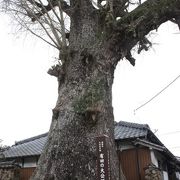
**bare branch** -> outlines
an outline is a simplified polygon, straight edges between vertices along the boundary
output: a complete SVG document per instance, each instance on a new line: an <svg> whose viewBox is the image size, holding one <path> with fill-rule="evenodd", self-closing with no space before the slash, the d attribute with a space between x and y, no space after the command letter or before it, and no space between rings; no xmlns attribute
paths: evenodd
<svg viewBox="0 0 180 180"><path fill-rule="evenodd" d="M34 33L36 32L32 31L30 27L29 28L25 22L24 24L20 24L24 27L31 33L45 42L50 45L58 49L58 47L48 41L41 36L36 33L38 32ZM19 22L19 23L23 23L21 22L23 21Z"/></svg>
<svg viewBox="0 0 180 180"><path fill-rule="evenodd" d="M64 21L65 20L63 16L63 6L58 4L56 0L49 1L49 2L47 6L43 4L42 0L4 0L5 6L4 5L4 10L12 15L16 20L19 24L22 28L23 27L31 33L45 42L58 49L62 51L62 47L66 47L66 36L65 38L66 29ZM38 34L38 33L37 29L33 29L33 23L35 28L37 28L38 23L41 29L47 36L50 41ZM56 7L53 3L55 3L56 1ZM57 12L57 7L59 12L61 13ZM53 11L48 11L51 9ZM65 3L62 4L65 5Z"/></svg>
<svg viewBox="0 0 180 180"><path fill-rule="evenodd" d="M46 13L54 9L54 7L58 6L58 3L60 3L56 0L50 0L48 4L49 5L43 5L43 3L39 3L33 0L27 0L32 4L34 4L41 9L39 13L36 14L36 16L40 18L42 16ZM71 16L71 11L70 11L71 9L69 5L67 4L68 3L62 0L60 0L62 5L62 9L67 15ZM33 19L34 22L36 19Z"/></svg>
<svg viewBox="0 0 180 180"><path fill-rule="evenodd" d="M41 26L47 35L52 41L59 50L60 48L60 46L59 45L50 34L47 29L44 25L43 21L42 23L41 20L34 14L32 14L30 15L37 19L38 22ZM44 18L46 23L47 22L48 22L46 18ZM28 10L27 9L27 11L28 11ZM30 12L29 11L29 13L30 13ZM49 23L48 24L49 26ZM52 28L51 29L52 31Z"/></svg>
<svg viewBox="0 0 180 180"><path fill-rule="evenodd" d="M62 45L60 39L60 38L53 23L52 19L49 14L48 11L47 12L45 8L42 9L45 11L45 12L47 16L47 19L45 15L44 18L46 22L49 26L54 36L59 47L60 49ZM43 5L41 0L38 1Z"/></svg>
<svg viewBox="0 0 180 180"><path fill-rule="evenodd" d="M61 2L58 2L58 5L61 19L60 20L61 25L62 39L62 43L63 49L65 46L65 50L67 45L66 42L66 35L65 28L64 19L63 15L62 6Z"/></svg>

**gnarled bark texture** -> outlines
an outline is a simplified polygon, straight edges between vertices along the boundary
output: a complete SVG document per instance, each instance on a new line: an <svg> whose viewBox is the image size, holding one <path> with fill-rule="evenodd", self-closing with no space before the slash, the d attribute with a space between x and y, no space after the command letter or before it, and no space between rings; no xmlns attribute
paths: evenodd
<svg viewBox="0 0 180 180"><path fill-rule="evenodd" d="M105 135L109 136L108 147L110 151L110 164L111 180L120 180L119 165L114 140L114 123L112 103L112 86L115 67L119 60L125 57L134 65L134 60L129 51L148 34L152 30L158 28L159 25L168 20L175 18L179 15L180 7L180 0L148 0L133 11L122 16L120 20L114 20L120 15L117 7L113 13L114 18L108 20L104 13L108 14L111 11L102 11L94 8L90 0L80 0L76 1L71 0L70 4L73 10L71 12L71 23L70 30L69 45L64 56L64 64L59 69L57 74L59 86L58 90L59 94L56 106L53 111L52 123L50 129L47 144L40 158L38 166L35 173L32 178L34 180L95 180L97 170L96 166L97 156L95 142L97 136ZM127 1L115 0L113 6L122 4Z"/></svg>
<svg viewBox="0 0 180 180"><path fill-rule="evenodd" d="M81 21L76 14L76 18L72 20L72 28L70 36L70 45L68 51L68 56L64 65L63 70L64 73L60 74L58 78L59 84L59 95L57 104L53 111L53 118L49 134L49 139L46 147L40 159L40 165L38 166L37 173L34 179L41 179L78 180L96 180L96 166L97 154L95 144L95 138L101 135L105 135L109 136L108 146L110 150L111 158L111 167L112 177L114 180L119 179L119 168L116 153L116 149L114 145L114 132L113 128L114 124L112 104L112 90L113 76L115 65L112 60L117 63L117 56L107 48L105 48L107 42L101 42L97 36L96 14L91 14L92 18L87 21L87 19L90 15L83 11L84 15Z"/></svg>

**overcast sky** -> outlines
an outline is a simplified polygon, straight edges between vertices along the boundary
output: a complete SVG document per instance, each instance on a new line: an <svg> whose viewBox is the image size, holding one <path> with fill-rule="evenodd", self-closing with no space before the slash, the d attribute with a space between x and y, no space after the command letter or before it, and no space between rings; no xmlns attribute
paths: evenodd
<svg viewBox="0 0 180 180"><path fill-rule="evenodd" d="M154 44L152 49L148 52L145 52L140 55L134 54L137 60L134 68L125 60L121 61L118 65L115 73L115 77L113 89L113 101L115 120L120 122L120 120L148 124L162 142L176 155L180 156L180 113L179 109L180 105L180 78L176 81L166 90L148 104L134 112L134 110L149 100L177 77L180 73L180 58L179 54L180 40L180 35L177 27L171 23L166 23L160 27L159 32L153 32L151 39ZM54 63L57 52L39 40L30 36L18 34L13 35L12 27L5 17L1 16L0 27L0 79L0 137L3 141L3 144L12 145L16 141L31 137L48 131L51 120L51 111L55 105L57 96L57 82L55 78L50 76L46 73L49 67Z"/></svg>

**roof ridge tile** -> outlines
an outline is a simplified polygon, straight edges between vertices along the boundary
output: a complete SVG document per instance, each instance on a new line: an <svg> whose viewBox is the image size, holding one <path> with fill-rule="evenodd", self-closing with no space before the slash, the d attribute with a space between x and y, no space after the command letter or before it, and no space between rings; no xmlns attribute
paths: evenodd
<svg viewBox="0 0 180 180"><path fill-rule="evenodd" d="M33 141L40 138L44 137L48 135L48 133L44 133L40 135L39 135L29 138L19 141L15 142L15 145L14 146L26 143L32 141Z"/></svg>

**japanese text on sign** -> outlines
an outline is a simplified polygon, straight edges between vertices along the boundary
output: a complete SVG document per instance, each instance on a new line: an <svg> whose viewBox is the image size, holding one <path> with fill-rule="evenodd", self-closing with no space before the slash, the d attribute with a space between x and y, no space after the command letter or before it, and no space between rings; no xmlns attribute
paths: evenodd
<svg viewBox="0 0 180 180"><path fill-rule="evenodd" d="M100 136L96 138L97 152L98 157L97 162L97 179L100 180L111 180L110 175L110 170L109 157L109 153L106 142L107 141L107 137L105 136Z"/></svg>

